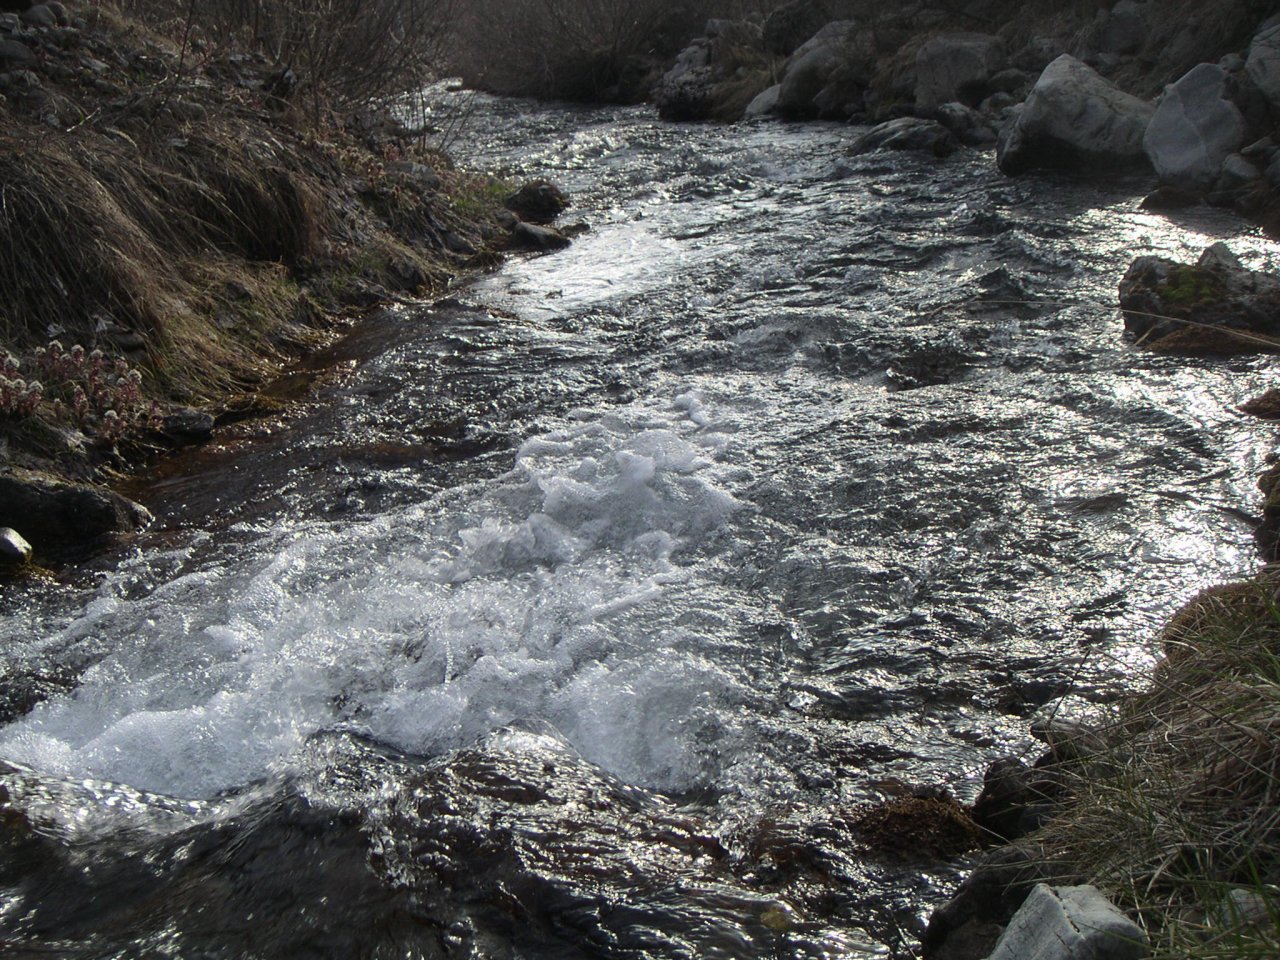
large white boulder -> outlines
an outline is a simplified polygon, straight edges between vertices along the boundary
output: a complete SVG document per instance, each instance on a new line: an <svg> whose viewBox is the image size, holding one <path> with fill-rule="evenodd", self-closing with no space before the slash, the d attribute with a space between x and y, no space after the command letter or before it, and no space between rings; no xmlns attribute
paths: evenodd
<svg viewBox="0 0 1280 960"><path fill-rule="evenodd" d="M1145 164L1143 137L1155 109L1153 105L1118 89L1082 62L1064 53L1045 68L1021 109L1002 132L997 152L1000 169L1013 175L1038 167L1054 167L1101 173L1117 165Z"/></svg>
<svg viewBox="0 0 1280 960"><path fill-rule="evenodd" d="M1202 63L1168 87L1145 132L1143 145L1148 158L1163 183L1187 188L1208 189L1216 182L1226 158L1245 145L1247 125L1239 110L1228 98L1229 73L1217 64Z"/></svg>
<svg viewBox="0 0 1280 960"><path fill-rule="evenodd" d="M957 101L976 106L990 91L986 88L990 78L1004 68L1006 59L1001 41L993 36L975 33L954 33L934 37L921 46L916 57L916 108L922 110L930 110L943 104Z"/></svg>

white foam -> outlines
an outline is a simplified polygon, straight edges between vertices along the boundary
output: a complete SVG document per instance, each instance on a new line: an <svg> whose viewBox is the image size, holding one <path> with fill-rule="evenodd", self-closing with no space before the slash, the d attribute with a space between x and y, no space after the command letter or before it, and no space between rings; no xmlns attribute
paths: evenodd
<svg viewBox="0 0 1280 960"><path fill-rule="evenodd" d="M88 638L110 651L73 694L47 702L0 732L0 755L52 775L100 778L177 796L208 797L252 782L288 765L308 736L325 729L352 728L412 752L432 754L466 744L508 723L549 723L588 758L632 783L678 790L700 782L718 736L741 735L713 709L752 696L733 671L705 655L720 639L685 606L712 564L705 543L740 507L724 486L728 470L716 457L727 441L709 428L717 416L695 392L671 402L640 405L602 419L571 417L566 427L523 444L509 475L354 525L315 525L266 533L236 564L210 565L163 581L142 599L127 599L119 582L111 582L59 639Z"/></svg>

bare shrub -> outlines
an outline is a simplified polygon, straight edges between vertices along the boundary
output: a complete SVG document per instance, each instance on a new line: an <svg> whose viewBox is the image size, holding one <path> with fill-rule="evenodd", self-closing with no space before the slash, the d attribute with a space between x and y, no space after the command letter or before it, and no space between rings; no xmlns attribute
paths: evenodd
<svg viewBox="0 0 1280 960"><path fill-rule="evenodd" d="M448 64L469 83L495 92L579 100L630 100L645 94L651 74L665 67L665 59L698 31L712 6L708 0L474 0L458 19L458 38Z"/></svg>

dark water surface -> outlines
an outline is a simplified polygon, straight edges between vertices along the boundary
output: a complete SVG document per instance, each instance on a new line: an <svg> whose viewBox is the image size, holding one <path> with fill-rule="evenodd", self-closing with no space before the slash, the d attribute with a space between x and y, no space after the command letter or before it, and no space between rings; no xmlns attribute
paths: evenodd
<svg viewBox="0 0 1280 960"><path fill-rule="evenodd" d="M516 176L548 176L567 187L591 230L562 255L514 262L446 303L376 316L297 374L307 400L284 416L241 424L134 493L161 517L157 529L105 565L2 601L0 785L0 941L12 956L121 957L816 958L899 952L960 874L913 851L869 852L852 825L858 809L906 783L941 785L970 800L990 759L1027 748L1027 716L1066 693L1082 704L1111 696L1152 660L1159 621L1197 588L1253 567L1249 510L1270 431L1233 408L1269 384L1270 359L1192 360L1148 355L1123 342L1114 285L1136 254L1188 257L1225 238L1250 266L1275 268L1278 249L1227 215L1196 211L1177 223L1136 210L1145 183L1003 179L989 155L844 157L853 132L841 126L662 126L643 110L587 111L482 100L457 153Z"/></svg>

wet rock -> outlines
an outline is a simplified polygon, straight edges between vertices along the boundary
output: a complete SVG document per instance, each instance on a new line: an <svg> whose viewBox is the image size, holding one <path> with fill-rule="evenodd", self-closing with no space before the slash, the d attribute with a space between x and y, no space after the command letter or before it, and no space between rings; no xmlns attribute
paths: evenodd
<svg viewBox="0 0 1280 960"><path fill-rule="evenodd" d="M0 476L0 526L19 527L39 552L73 552L91 547L109 535L139 530L152 520L146 509L104 488L60 481L48 476L26 471L15 471Z"/></svg>
<svg viewBox="0 0 1280 960"><path fill-rule="evenodd" d="M1140 205L1142 209L1154 211L1164 211L1184 209L1194 206L1202 201L1203 197L1201 192L1168 185L1159 187L1145 198Z"/></svg>
<svg viewBox="0 0 1280 960"><path fill-rule="evenodd" d="M1145 933L1123 914L1093 886L1052 887L1042 883L1036 886L1013 917L988 960L1140 960L1149 954Z"/></svg>
<svg viewBox="0 0 1280 960"><path fill-rule="evenodd" d="M1244 146L1246 139L1246 124L1240 112L1228 97L1229 75L1221 66L1205 63L1198 66L1167 88L1146 129L1142 146L1162 183L1189 188L1207 189L1216 182L1226 158Z"/></svg>
<svg viewBox="0 0 1280 960"><path fill-rule="evenodd" d="M1164 258L1147 256L1136 259L1118 286L1127 329L1146 345L1159 350L1187 353L1249 353L1280 348L1280 279L1242 267L1226 245L1218 242L1206 250L1195 265L1181 264Z"/></svg>
<svg viewBox="0 0 1280 960"><path fill-rule="evenodd" d="M1065 54L1046 67L1019 114L1001 134L997 157L1001 170L1012 175L1039 167L1053 167L1084 173L1112 171L1117 165L1145 164L1143 137L1155 109L1152 105L1115 87L1086 65Z"/></svg>
<svg viewBox="0 0 1280 960"><path fill-rule="evenodd" d="M200 443L211 439L215 424L215 420L212 414L192 408L181 408L165 415L161 423L161 433L172 441L185 444L190 443Z"/></svg>
<svg viewBox="0 0 1280 960"><path fill-rule="evenodd" d="M877 125L857 139L849 152L854 156L880 149L928 151L939 157L948 156L960 146L952 132L936 121L913 117L904 117Z"/></svg>
<svg viewBox="0 0 1280 960"><path fill-rule="evenodd" d="M32 547L16 530L4 526L0 531L0 564L21 564L30 560L32 553Z"/></svg>
<svg viewBox="0 0 1280 960"><path fill-rule="evenodd" d="M1255 86L1274 108L1280 109L1280 14L1267 20L1258 31L1251 43L1245 69L1248 76Z"/></svg>
<svg viewBox="0 0 1280 960"><path fill-rule="evenodd" d="M521 221L516 223L512 229L512 237L514 244L522 248L548 252L568 247L571 243L570 239L558 231L551 228Z"/></svg>
<svg viewBox="0 0 1280 960"><path fill-rule="evenodd" d="M551 222L570 205L568 197L556 185L544 180L528 182L504 200L504 206L515 214L522 220L537 224L546 224Z"/></svg>
<svg viewBox="0 0 1280 960"><path fill-rule="evenodd" d="M977 105L991 92L988 83L992 76L1004 68L1006 60L1001 40L993 36L976 33L955 33L935 37L922 45L916 56L916 78L915 101L918 110L930 110L947 103L958 101L971 106Z"/></svg>

